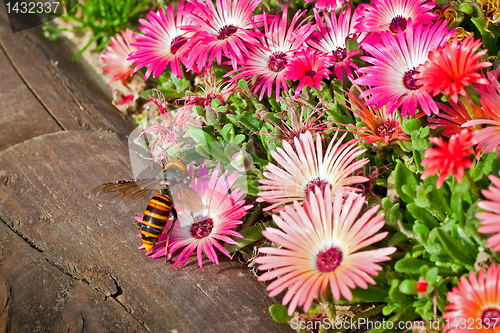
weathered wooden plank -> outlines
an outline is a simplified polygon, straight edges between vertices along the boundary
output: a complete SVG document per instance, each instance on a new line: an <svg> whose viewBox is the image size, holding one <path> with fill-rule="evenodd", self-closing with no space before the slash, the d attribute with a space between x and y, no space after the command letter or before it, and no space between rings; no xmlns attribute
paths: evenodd
<svg viewBox="0 0 500 333"><path fill-rule="evenodd" d="M278 301L266 297L265 285L259 282L247 268L237 262L222 259L219 266L210 263L207 258L204 262L205 272L200 271L194 255L182 271L172 270L172 262L165 263L162 259L154 260L148 259L137 248L140 244L132 216L143 211L147 200L127 206L124 202L112 205L92 201L86 194L94 187L104 182L131 177L127 148L116 134L90 131L68 131L36 138L25 142L0 153L0 197L5 199L0 202L0 217L8 226L27 239L55 265L72 276L85 282L104 295L111 296L147 329L153 332L177 331L182 332L277 332L290 330L285 326L280 326L273 322L267 312L268 305Z"/></svg>
<svg viewBox="0 0 500 333"><path fill-rule="evenodd" d="M74 278L60 270L50 263L50 258L44 254L34 249L18 235L8 228L4 223L0 223L0 332L147 332L146 328L140 323L118 302L111 297L107 297L83 281Z"/></svg>
<svg viewBox="0 0 500 333"><path fill-rule="evenodd" d="M102 86L98 86L96 78L92 76L92 69L81 60L76 62L70 60L72 56L71 52L62 40L50 41L43 36L41 26L16 33L12 33L11 28L8 22L4 6L0 6L0 46L3 50L15 69L38 100L61 125L65 130L86 129L113 131L125 136L133 129L122 114L118 113L110 102L112 97L105 94Z"/></svg>
<svg viewBox="0 0 500 333"><path fill-rule="evenodd" d="M61 128L54 119L50 116L25 85L10 64L2 50L0 50L0 151L19 143L39 135L61 131Z"/></svg>

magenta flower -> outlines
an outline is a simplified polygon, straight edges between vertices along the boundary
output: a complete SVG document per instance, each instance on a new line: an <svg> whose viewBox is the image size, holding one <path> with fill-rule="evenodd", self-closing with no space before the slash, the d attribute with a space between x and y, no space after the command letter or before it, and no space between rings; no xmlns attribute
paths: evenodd
<svg viewBox="0 0 500 333"><path fill-rule="evenodd" d="M391 113L400 107L403 117L408 113L415 115L418 105L429 116L431 112L438 113L438 108L436 103L428 93L416 84L417 79L413 76L417 73L416 68L427 61L429 52L445 44L450 38L454 31L449 32L445 21L428 26L424 26L421 22L416 26L412 26L410 18L406 32L398 31L396 37L390 32L385 32L381 35L383 43L375 47L366 43L364 47L372 56L361 57L361 59L373 65L357 69L363 75L354 81L358 85L372 86L361 94L360 99L369 96L366 105L380 107L387 104L388 108L387 112Z"/></svg>
<svg viewBox="0 0 500 333"><path fill-rule="evenodd" d="M426 25L431 24L439 15L430 11L438 4L435 2L427 2L427 0L373 0L371 4L361 4L359 12L360 17L356 28L360 31L370 33L369 42L372 45L381 41L381 32L389 31L396 35L399 27L404 33L410 20L414 26L420 23Z"/></svg>
<svg viewBox="0 0 500 333"><path fill-rule="evenodd" d="M288 63L287 56L291 54L303 46L306 41L315 28L311 23L299 22L300 17L305 13L299 10L294 16L290 24L287 23L287 7L284 8L282 15L277 14L268 25L266 13L263 14L265 34L257 37L260 42L258 46L251 46L249 54L245 56L244 65L238 69L226 75L230 75L236 72L240 72L231 80L236 81L242 78L250 79L257 77L255 83L252 88L256 95L260 89L259 99L263 99L265 92L270 98L275 81L275 88L276 100L279 100L281 86L286 91L288 91L285 76L285 68Z"/></svg>
<svg viewBox="0 0 500 333"><path fill-rule="evenodd" d="M316 0L314 7L316 9L326 10L330 11L334 11L344 6L345 2L349 2L349 0L345 1L343 0L336 1L338 0ZM314 1L315 0L304 0L309 3L310 3Z"/></svg>
<svg viewBox="0 0 500 333"><path fill-rule="evenodd" d="M170 260L175 251L182 249L173 265L173 269L181 262L180 270L184 266L192 253L196 250L199 267L203 270L202 261L203 251L214 264L219 264L218 258L215 248L231 259L231 255L223 247L220 242L231 244L238 244L230 236L242 238L244 237L233 229L243 222L241 220L254 205L244 205L246 200L240 200L244 194L239 188L229 191L235 182L238 172L227 177L227 170L219 178L219 164L212 174L208 182L200 182L195 186L190 186L199 193L205 208L197 212L190 212L185 210L181 212L170 237L167 261ZM149 253L154 253L151 258L163 257L166 253L165 245L163 241L166 237L166 228L157 245Z"/></svg>
<svg viewBox="0 0 500 333"><path fill-rule="evenodd" d="M333 61L334 72L337 79L343 80L345 72L348 77L352 79L354 78L351 68L357 69L358 67L349 59L361 52L361 50L356 50L348 52L346 43L348 38L354 38L359 44L363 39L365 34L359 35L358 30L354 27L359 16L356 11L351 15L351 5L344 11L340 11L338 18L334 11L331 12L331 17L322 10L325 23L323 23L323 19L315 9L314 11L316 20L319 30L314 32L312 37L316 37L308 42L311 46L326 54L331 55L330 59Z"/></svg>
<svg viewBox="0 0 500 333"><path fill-rule="evenodd" d="M287 58L287 62L285 74L286 79L293 81L300 80L298 87L295 90L295 98L298 98L302 90L306 85L311 88L315 87L321 91L322 89L321 83L323 78L328 79L330 74L333 74L327 68L332 64L331 57L309 48L305 48L295 53L293 56Z"/></svg>
<svg viewBox="0 0 500 333"><path fill-rule="evenodd" d="M102 69L105 73L105 75L111 78L110 83L120 80L126 87L127 85L126 80L133 75L134 71L132 67L132 61L128 60L128 55L138 48L130 45L138 40L134 36L134 31L130 29L127 29L116 34L116 36L111 38L110 44L106 48L106 52L101 55L101 59L108 65L102 67Z"/></svg>
<svg viewBox="0 0 500 333"><path fill-rule="evenodd" d="M135 72L144 67L148 67L144 78L148 79L151 74L156 78L169 66L173 74L180 78L182 74L180 63L186 64L186 60L188 48L186 44L192 35L179 27L192 23L182 12L196 12L196 8L193 5L185 4L182 0L178 8L178 14L174 19L173 9L170 4L167 8L167 17L162 8L159 8L158 13L150 12L147 16L147 20L143 19L138 19L142 26L138 28L144 35L140 34L136 35L138 41L132 45L140 48L129 55L129 60L135 60L133 65L137 65Z"/></svg>
<svg viewBox="0 0 500 333"><path fill-rule="evenodd" d="M261 15L252 16L252 14L262 0L216 0L217 9L211 1L202 2L193 0L193 4L197 6L201 12L202 16L196 13L184 12L185 15L192 20L192 24L181 27L185 30L194 34L189 43L193 46L189 56L189 68L196 60L200 69L206 66L210 67L215 57L220 66L223 55L229 58L234 69L236 69L237 64L242 62L243 54L248 54L248 46L254 46L258 47L259 43L255 38L256 32L252 29L255 23L261 21Z"/></svg>
<svg viewBox="0 0 500 333"><path fill-rule="evenodd" d="M500 251L500 178L491 175L488 177L492 184L487 190L483 190L482 193L487 199L479 202L478 207L486 211L476 213L476 217L481 221L481 227L477 228L479 233L494 234L487 239L486 247L491 248L496 252Z"/></svg>
<svg viewBox="0 0 500 333"><path fill-rule="evenodd" d="M389 255L395 252L396 248L390 247L358 252L360 250L385 238L389 232L376 233L386 224L383 220L384 214L373 216L378 210L379 206L372 207L359 217L365 201L363 197L352 193L344 200L339 190L333 199L329 186L324 192L317 187L303 207L296 201L291 205L287 205L280 215L273 215L273 220L280 229L268 228L261 233L269 240L280 247L260 247L260 253L267 254L256 258L255 262L260 264L259 270L267 271L259 277L260 281L275 280L267 286L271 298L286 290L282 305L288 304L288 315L292 315L297 306L303 306L304 312L309 311L313 301L317 299L320 290L324 298L328 285L335 301L340 300L341 295L348 300L354 299L351 290L357 287L368 289L368 283L376 285L371 275L377 276L382 267L376 263L390 260Z"/></svg>
<svg viewBox="0 0 500 333"><path fill-rule="evenodd" d="M347 133L337 140L338 130L332 139L324 153L321 138L318 132L313 140L311 132L301 133L300 138L294 137L295 149L286 141L282 141L283 149L277 147L277 152L271 150L271 155L276 161L277 165L269 163L263 179L259 180L262 185L258 186L261 191L258 194L257 202L268 202L273 204L264 210L270 210L283 204L291 203L295 200L301 202L307 199L309 195L317 186L324 190L327 186L333 191L342 186L344 193L357 191L356 187L350 187L349 185L366 182L369 178L351 175L369 161L365 158L356 162L356 158L367 150L349 142L341 144Z"/></svg>

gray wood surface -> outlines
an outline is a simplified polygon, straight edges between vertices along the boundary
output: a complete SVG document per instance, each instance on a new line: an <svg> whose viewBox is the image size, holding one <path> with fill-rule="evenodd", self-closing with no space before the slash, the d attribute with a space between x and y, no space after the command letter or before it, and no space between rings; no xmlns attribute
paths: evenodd
<svg viewBox="0 0 500 333"><path fill-rule="evenodd" d="M15 34L11 33L0 5L0 177L0 332L273 332L290 331L288 327L275 324L268 314L268 306L279 301L268 298L265 288L247 268L235 260L230 261L220 256L221 262L218 266L205 259L203 273L199 268L194 255L182 270L172 270L172 262L148 259L137 247L141 244L132 216L143 212L147 200L129 204L122 202L114 204L93 201L86 196L98 184L132 177L126 140L131 127L111 105L104 92L97 90L90 77L81 72L80 65L60 56L69 53L62 45L37 37L42 31L37 28ZM59 66L52 65L55 55L59 55Z"/></svg>

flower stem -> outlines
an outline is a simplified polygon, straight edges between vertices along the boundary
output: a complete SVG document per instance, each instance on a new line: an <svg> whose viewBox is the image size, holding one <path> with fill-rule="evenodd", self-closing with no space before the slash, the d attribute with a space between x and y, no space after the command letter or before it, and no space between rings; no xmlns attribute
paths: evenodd
<svg viewBox="0 0 500 333"><path fill-rule="evenodd" d="M472 202L474 202L480 199L480 195L477 187L469 172L467 170L465 173L465 177L466 177L469 183L472 197Z"/></svg>

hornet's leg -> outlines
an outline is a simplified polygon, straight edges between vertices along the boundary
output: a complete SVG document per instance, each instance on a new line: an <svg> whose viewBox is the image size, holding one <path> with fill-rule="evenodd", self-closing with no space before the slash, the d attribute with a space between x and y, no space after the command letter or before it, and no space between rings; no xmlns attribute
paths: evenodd
<svg viewBox="0 0 500 333"><path fill-rule="evenodd" d="M168 260L169 248L168 250L169 244L169 239L172 232L174 228L174 226L178 218L178 215L174 207L173 209L172 207L171 211L173 218L172 224L170 228L167 233L166 244L166 253L165 255L167 260Z"/></svg>

